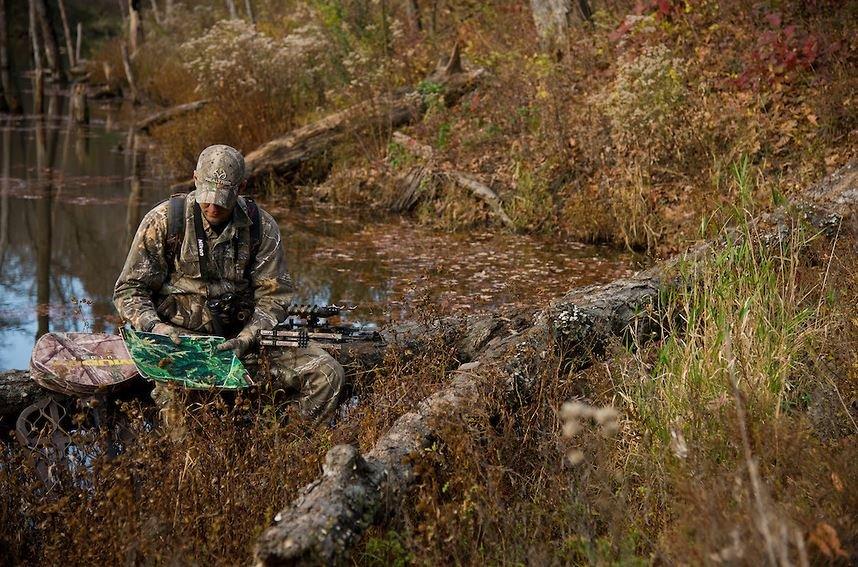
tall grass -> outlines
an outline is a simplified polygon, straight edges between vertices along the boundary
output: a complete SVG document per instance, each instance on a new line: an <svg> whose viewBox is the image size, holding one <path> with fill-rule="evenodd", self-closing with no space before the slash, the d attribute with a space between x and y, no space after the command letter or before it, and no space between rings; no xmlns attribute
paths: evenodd
<svg viewBox="0 0 858 567"><path fill-rule="evenodd" d="M779 564L806 564L814 528L843 521L848 502L830 479L856 475L837 454L827 452L825 441L809 425L806 411L821 389L850 390L846 377L830 383L817 373L816 358L849 324L845 322L849 299L834 299L843 290L832 286L831 263L815 265L806 258L836 256L831 243L818 242L818 235L795 220L780 239L761 239L752 216L754 196L753 170L745 160L733 169L740 202L733 211L734 228L723 232L724 243L700 264L679 267L681 281L693 282L663 298L667 308L663 342L626 358L607 372L611 395L601 402L613 404L626 416L624 434L610 454L625 461L616 469L627 481L626 489L647 494L631 515L638 530L657 517L655 536L668 538L656 545L669 561L766 561ZM819 458L822 469L811 473L797 459ZM848 366L849 351L836 349L828 355ZM806 493L817 482L813 499ZM849 426L848 411L839 416Z"/></svg>

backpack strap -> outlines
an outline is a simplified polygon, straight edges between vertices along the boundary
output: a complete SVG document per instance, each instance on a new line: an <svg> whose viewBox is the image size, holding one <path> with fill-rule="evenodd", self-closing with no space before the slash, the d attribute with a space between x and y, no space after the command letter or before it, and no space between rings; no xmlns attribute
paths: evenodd
<svg viewBox="0 0 858 567"><path fill-rule="evenodd" d="M165 251L168 266L172 266L179 253L184 238L185 220L184 215L186 196L184 193L172 194L169 199L168 218L168 226Z"/></svg>
<svg viewBox="0 0 858 567"><path fill-rule="evenodd" d="M172 266L179 253L184 238L185 222L185 203L187 194L183 193L174 194L169 198L168 219L168 227L165 251L168 265ZM249 280L249 276L261 245L261 219L258 205L249 197L244 197L251 223L250 228L250 255L245 270L245 278Z"/></svg>
<svg viewBox="0 0 858 567"><path fill-rule="evenodd" d="M259 250L261 242L261 222L259 208L253 199L248 197L244 197L251 223L250 228L250 253L244 274L246 280L250 280L250 274Z"/></svg>

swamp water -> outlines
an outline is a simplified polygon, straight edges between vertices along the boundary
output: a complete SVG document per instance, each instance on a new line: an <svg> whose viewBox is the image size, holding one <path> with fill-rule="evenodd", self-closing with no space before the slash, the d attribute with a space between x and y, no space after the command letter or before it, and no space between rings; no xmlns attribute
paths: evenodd
<svg viewBox="0 0 858 567"><path fill-rule="evenodd" d="M0 370L27 368L35 339L46 331L114 332L120 323L111 302L112 289L139 221L152 205L169 196L171 179L162 177L127 130L133 121L130 108L113 104L91 105L92 119L88 127L75 126L67 117L67 98L58 93L46 97L47 108L44 117L0 115L0 343ZM358 305L352 318L381 325L428 310L436 314L485 310L507 305L543 305L572 287L608 281L631 273L632 257L601 247L547 241L525 236L486 233L440 234L401 219L362 221L350 213L327 208L292 208L261 202L280 223L290 269L296 284L296 303Z"/></svg>

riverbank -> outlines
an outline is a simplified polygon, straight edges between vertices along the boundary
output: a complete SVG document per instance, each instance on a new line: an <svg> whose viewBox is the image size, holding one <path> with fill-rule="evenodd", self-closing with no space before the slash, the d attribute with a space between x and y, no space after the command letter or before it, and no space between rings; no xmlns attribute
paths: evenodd
<svg viewBox="0 0 858 567"><path fill-rule="evenodd" d="M855 10L850 3L821 6L793 3L750 8L742 3L722 2L683 7L672 2L599 5L589 23L572 23L562 58L540 51L530 12L508 3L483 3L478 11L451 5L435 15L433 29L410 30L398 6L303 5L295 11L271 8L259 13L255 25L239 18L213 26L224 15L215 8L187 8L172 21L146 24L151 33L133 63L145 99L166 106L209 97L212 103L198 113L176 119L151 131L175 173L184 178L200 148L215 139L249 152L271 139L354 105L363 105L405 87L430 96L439 86L426 77L459 37L466 66L487 71L479 87L452 106L431 95L425 118L401 130L433 151L432 167L464 172L494 189L518 230L607 243L663 255L680 249L698 236L702 217L720 225L725 207L738 200L731 168L746 160L760 173L755 188L758 203L775 203L855 157L856 108L853 96L856 53L850 23ZM400 176L425 160L391 139L392 130L382 125L351 135L283 180L263 183L259 190L377 210L388 206L402 190ZM457 184L443 180L414 213L418 221L448 231L502 227L490 209ZM118 43L113 42L94 55L93 76L98 81L104 60L119 69ZM121 89L121 73L111 79Z"/></svg>
<svg viewBox="0 0 858 567"><path fill-rule="evenodd" d="M151 142L130 143L129 129L142 113L119 101L92 103L90 125L76 125L68 115L68 98L62 89L49 92L47 113L39 118L29 113L0 120L4 156L0 187L0 342L8 346L0 352L0 370L28 368L31 346L40 330L113 332L119 324L112 303L112 288L140 219L151 206L170 195L170 184ZM642 259L604 247L557 240L538 235L514 235L485 231L468 235L441 232L406 219L357 211L353 208L312 202L296 203L275 195L262 196L260 203L276 217L283 231L287 262L295 280L297 303L342 304L358 306L352 315L361 321L383 324L405 320L430 307L439 316L521 306L523 302L545 303L574 284L602 283L629 273Z"/></svg>

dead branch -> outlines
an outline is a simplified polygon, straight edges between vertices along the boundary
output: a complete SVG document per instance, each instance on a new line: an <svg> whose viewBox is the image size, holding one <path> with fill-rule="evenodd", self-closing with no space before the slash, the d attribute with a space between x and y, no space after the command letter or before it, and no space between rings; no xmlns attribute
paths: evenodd
<svg viewBox="0 0 858 567"><path fill-rule="evenodd" d="M427 179L441 180L446 179L465 189L469 190L473 195L487 204L497 218L510 230L515 231L517 226L504 210L500 199L494 191L471 174L432 166L435 158L433 149L400 132L395 132L392 137L393 141L400 144L410 152L420 157L430 163L414 167L400 177L399 183L401 190L391 207L394 211L399 212L411 210L421 200L426 197ZM427 181L430 186L433 181Z"/></svg>
<svg viewBox="0 0 858 567"><path fill-rule="evenodd" d="M210 100L202 100L193 102L177 105L155 113L137 122L135 127L138 132L147 132L152 128L180 116L200 110L208 104Z"/></svg>

